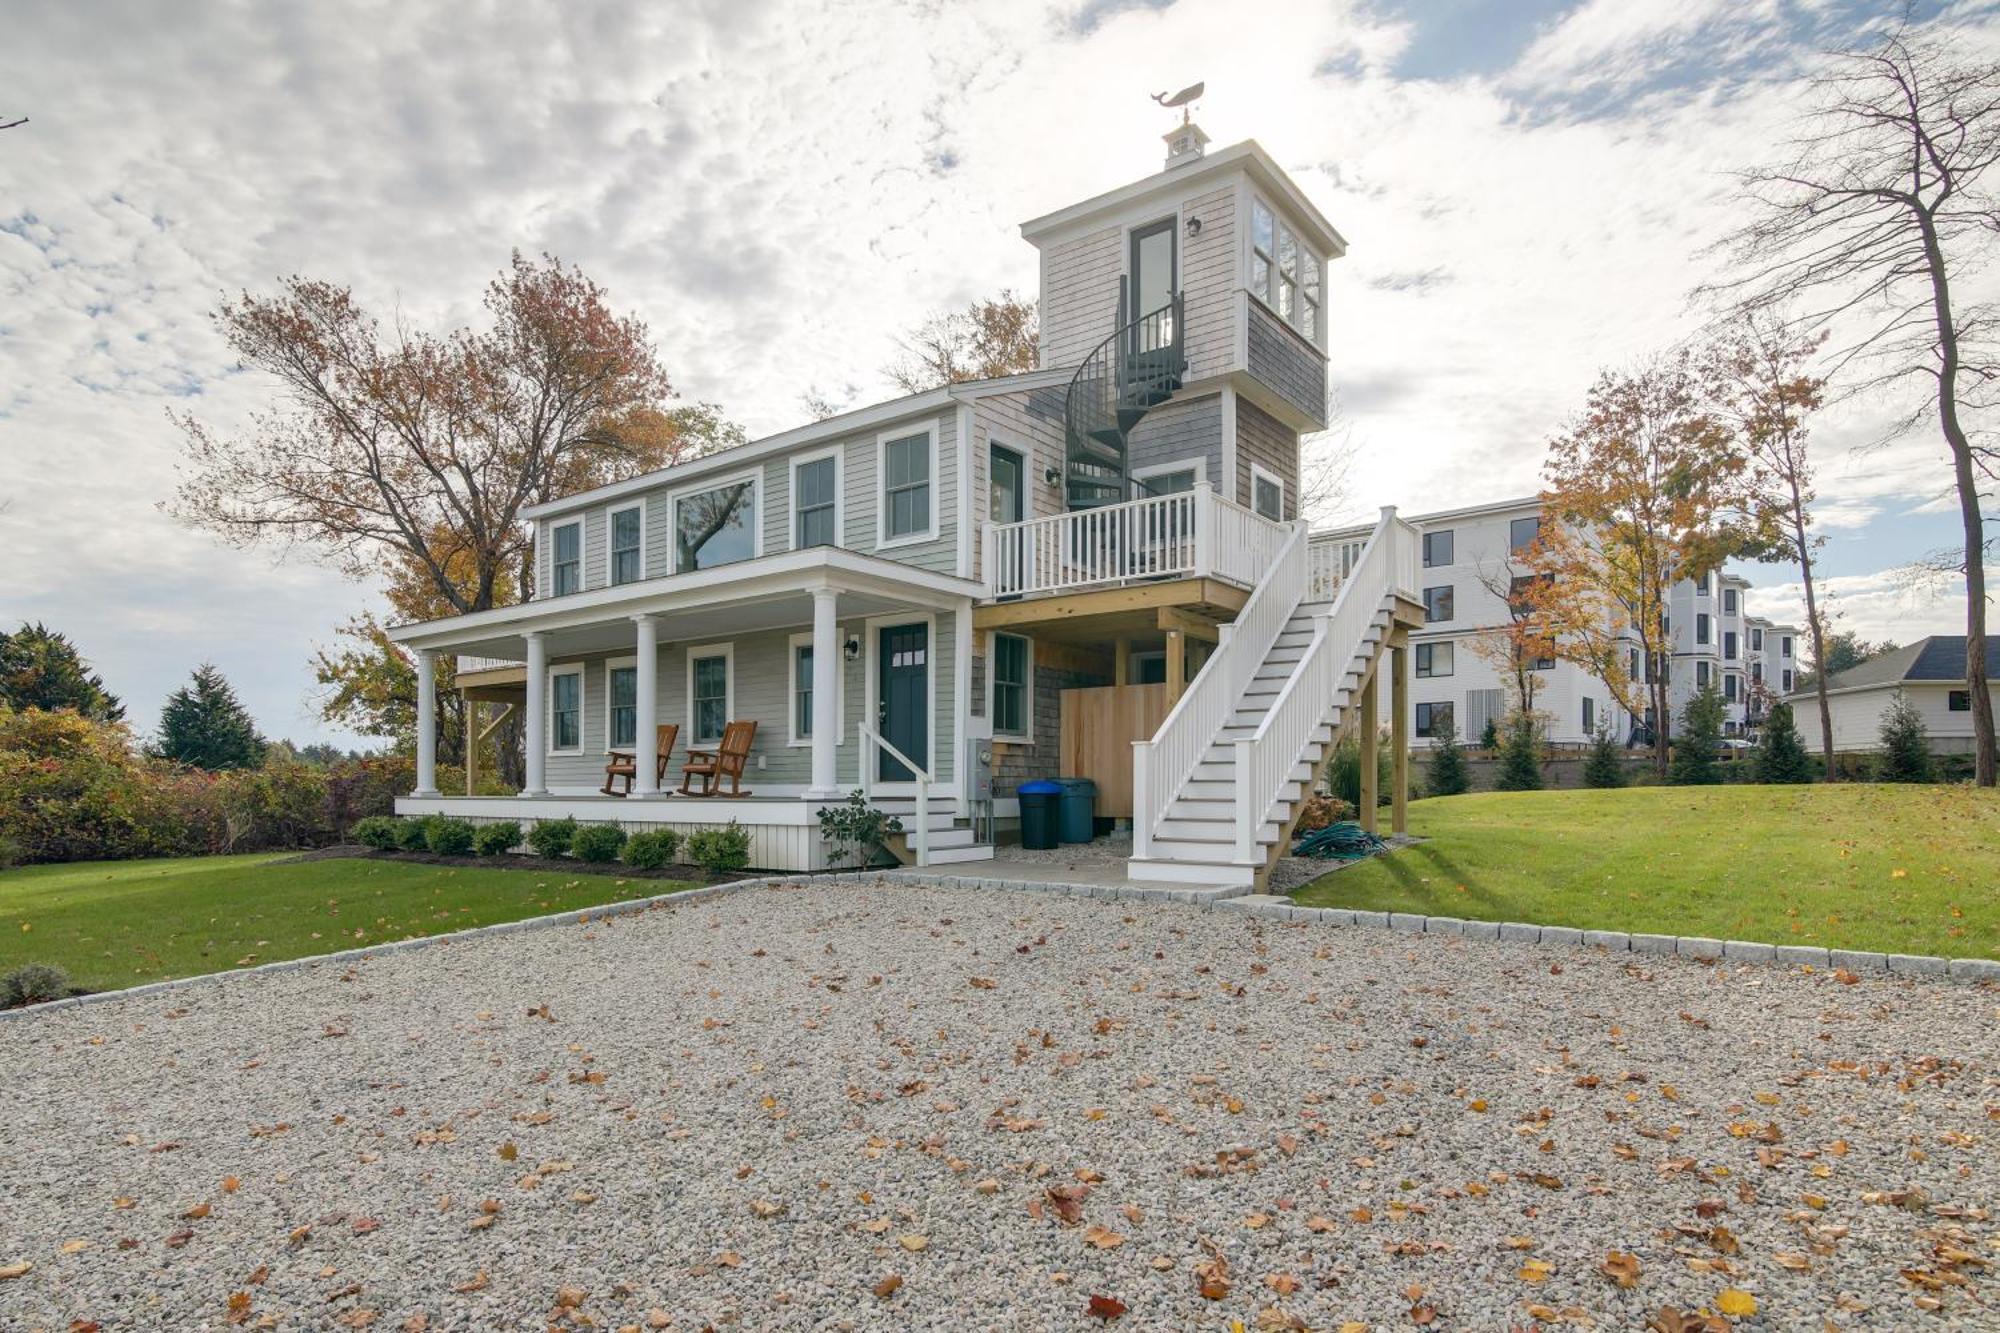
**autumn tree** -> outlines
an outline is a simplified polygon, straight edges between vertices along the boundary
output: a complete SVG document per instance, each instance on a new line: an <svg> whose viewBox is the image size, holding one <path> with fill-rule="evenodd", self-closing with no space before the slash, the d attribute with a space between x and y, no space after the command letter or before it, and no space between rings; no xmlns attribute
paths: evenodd
<svg viewBox="0 0 2000 1333"><path fill-rule="evenodd" d="M960 311L935 311L898 341L898 355L886 370L890 380L909 395L951 384L1029 372L1039 368L1039 320L1037 303L1004 289L997 297L973 302Z"/></svg>
<svg viewBox="0 0 2000 1333"><path fill-rule="evenodd" d="M1715 386L1718 409L1729 422L1748 463L1747 473L1754 504L1761 507L1769 538L1757 558L1797 563L1802 578L1809 638L1815 662L1825 656L1825 618L1819 609L1813 557L1825 539L1812 532L1813 468L1808 452L1808 417L1824 403L1827 379L1816 371L1815 361L1826 341L1825 332L1801 335L1788 330L1780 317L1754 311L1733 335L1710 350L1710 382ZM1824 672L1816 676L1825 780L1836 780L1830 706Z"/></svg>
<svg viewBox="0 0 2000 1333"><path fill-rule="evenodd" d="M396 321L386 329L344 286L300 277L287 278L273 295L244 294L217 309L216 325L246 367L270 377L277 399L241 436L222 436L191 415L175 418L186 436L182 480L169 512L239 545L270 541L301 548L358 579L397 561L427 584L450 614L489 609L532 568L531 534L520 513L530 505L665 466L742 437L709 405L677 403L643 322L610 311L603 288L551 256L533 262L516 253L485 293L486 326L433 336Z"/></svg>
<svg viewBox="0 0 2000 1333"><path fill-rule="evenodd" d="M1968 424L2000 389L2000 334L1992 301L1971 298L1973 277L1993 255L2000 198L1987 177L2000 158L2000 63L1976 54L1944 24L1892 31L1873 45L1836 52L1810 81L1811 111L1779 161L1741 173L1753 217L1724 244L1730 271L1703 291L1709 298L1738 311L1785 311L1784 326L1797 331L1830 330L1845 392L1915 391L1903 430L1930 418L1949 455L1963 538L1956 557L1966 585L1967 665L1975 740L1975 781L1985 787L1996 783L1995 727L1986 656L1988 519L1983 510L2000 469L2000 451Z"/></svg>
<svg viewBox="0 0 2000 1333"><path fill-rule="evenodd" d="M1669 707L1665 664L1672 654L1666 612L1673 584L1717 569L1730 554L1759 545L1745 480L1746 462L1726 423L1711 409L1711 393L1692 354L1684 351L1628 370L1600 374L1583 409L1550 442L1540 533L1520 559L1534 577L1520 588L1559 659L1571 661L1605 684L1618 704L1635 717L1652 712L1655 770L1666 774ZM1646 667L1634 674L1628 661L1635 647Z"/></svg>
<svg viewBox="0 0 2000 1333"><path fill-rule="evenodd" d="M1523 571L1510 554L1495 567L1481 561L1476 572L1481 585L1506 608L1507 620L1482 629L1469 640L1473 653L1493 668L1512 695L1510 710L1533 716L1542 678L1542 672L1556 660L1556 645L1542 607L1549 599L1531 586L1547 576Z"/></svg>

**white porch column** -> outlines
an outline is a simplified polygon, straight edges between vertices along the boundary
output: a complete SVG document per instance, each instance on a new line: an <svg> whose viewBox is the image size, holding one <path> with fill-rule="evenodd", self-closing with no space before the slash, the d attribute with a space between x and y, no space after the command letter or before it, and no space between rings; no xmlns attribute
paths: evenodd
<svg viewBox="0 0 2000 1333"><path fill-rule="evenodd" d="M652 614L637 614L632 617L636 627L635 756L632 795L641 798L656 796L658 792L657 773L657 621Z"/></svg>
<svg viewBox="0 0 2000 1333"><path fill-rule="evenodd" d="M546 797L545 772L546 748L544 734L546 714L545 693L547 669L546 643L540 631L526 633L527 651L525 707L526 719L524 740L526 784L520 795L524 797Z"/></svg>
<svg viewBox="0 0 2000 1333"><path fill-rule="evenodd" d="M436 782L436 749L435 650L420 648L416 652L417 690L417 763L415 796L434 796L439 795Z"/></svg>
<svg viewBox="0 0 2000 1333"><path fill-rule="evenodd" d="M837 592L830 588L813 589L813 731L811 739L811 778L805 799L832 800L841 796L837 780L836 748L844 723L840 707L839 678L842 665L842 648L837 620Z"/></svg>

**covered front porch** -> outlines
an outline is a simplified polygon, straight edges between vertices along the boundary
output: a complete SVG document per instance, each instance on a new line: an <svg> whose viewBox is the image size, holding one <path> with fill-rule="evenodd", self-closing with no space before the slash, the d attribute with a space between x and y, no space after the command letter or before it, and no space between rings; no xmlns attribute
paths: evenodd
<svg viewBox="0 0 2000 1333"><path fill-rule="evenodd" d="M414 651L419 662L417 784L396 808L408 815L442 813L478 821L562 819L687 830L736 823L751 831L754 866L807 871L827 865L817 828L819 810L858 789L908 822L923 797L926 832L941 851L972 840L954 827L965 806L958 761L971 658L973 599L982 589L971 581L835 547L819 547L395 629L390 636ZM517 795L455 795L439 791L436 757L436 659L454 654L467 699L512 703L522 714L524 780ZM755 724L735 773L719 782L718 795L681 794L691 751L715 754L731 724ZM616 783L606 776L613 753L630 757Z"/></svg>

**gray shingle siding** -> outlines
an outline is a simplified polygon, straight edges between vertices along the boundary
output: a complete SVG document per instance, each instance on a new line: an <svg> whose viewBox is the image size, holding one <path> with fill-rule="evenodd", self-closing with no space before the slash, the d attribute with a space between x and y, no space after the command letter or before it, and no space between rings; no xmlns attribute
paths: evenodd
<svg viewBox="0 0 2000 1333"><path fill-rule="evenodd" d="M1205 462L1205 478L1219 491L1224 490L1221 472L1222 404L1220 394L1171 401L1149 412L1134 427L1128 438L1128 470L1134 472L1152 465L1198 457Z"/></svg>
<svg viewBox="0 0 2000 1333"><path fill-rule="evenodd" d="M1322 426L1326 424L1326 360L1278 320L1277 316L1253 298L1246 303L1249 313L1247 354L1249 373L1268 386L1286 402Z"/></svg>
<svg viewBox="0 0 2000 1333"><path fill-rule="evenodd" d="M1096 345L1114 331L1118 304L1119 277L1122 270L1123 230L1115 225L1064 242L1045 251L1043 263L1040 364L1045 367L1078 365Z"/></svg>
<svg viewBox="0 0 2000 1333"><path fill-rule="evenodd" d="M1235 500L1246 507L1252 506L1252 463L1276 475L1285 483L1284 517L1289 520L1298 517L1299 457L1299 435L1239 395L1237 402L1237 475Z"/></svg>

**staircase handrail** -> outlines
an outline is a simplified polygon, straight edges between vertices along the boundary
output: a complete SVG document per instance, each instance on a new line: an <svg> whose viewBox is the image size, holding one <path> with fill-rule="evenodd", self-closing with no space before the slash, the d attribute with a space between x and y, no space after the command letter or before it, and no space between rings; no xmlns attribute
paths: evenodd
<svg viewBox="0 0 2000 1333"><path fill-rule="evenodd" d="M1256 833L1287 781L1314 729L1326 722L1335 704L1335 696L1358 651L1362 636L1384 599L1401 581L1400 545L1414 529L1398 519L1394 508L1385 506L1356 563L1341 582L1333 604L1316 625L1313 639L1253 734L1236 740L1235 836L1238 860L1249 861L1255 857Z"/></svg>
<svg viewBox="0 0 2000 1333"><path fill-rule="evenodd" d="M1293 522L1290 532L1234 621L1219 628L1219 644L1151 738L1133 742L1134 783L1133 792L1134 857L1149 856L1153 826L1160 820L1240 702L1249 683L1298 604L1306 575L1307 522Z"/></svg>
<svg viewBox="0 0 2000 1333"><path fill-rule="evenodd" d="M857 724L858 733L864 742L883 751L910 770L914 778L916 807L916 826L913 837L915 864L919 867L929 866L929 849L928 830L929 820L928 787L933 778L929 773L863 721ZM863 765L862 772L867 772L866 765L874 760L874 753L865 747L860 759Z"/></svg>

